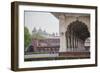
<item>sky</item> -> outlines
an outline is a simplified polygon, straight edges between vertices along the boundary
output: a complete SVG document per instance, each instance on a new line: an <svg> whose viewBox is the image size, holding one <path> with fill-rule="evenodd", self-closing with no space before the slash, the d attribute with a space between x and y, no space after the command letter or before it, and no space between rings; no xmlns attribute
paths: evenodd
<svg viewBox="0 0 100 73"><path fill-rule="evenodd" d="M50 34L55 33L59 33L59 20L52 14L48 12L42 12L28 11L24 11L25 21L24 20L25 25L29 30L32 35L32 29L33 31L34 27L37 29L42 28L40 29L44 30Z"/></svg>

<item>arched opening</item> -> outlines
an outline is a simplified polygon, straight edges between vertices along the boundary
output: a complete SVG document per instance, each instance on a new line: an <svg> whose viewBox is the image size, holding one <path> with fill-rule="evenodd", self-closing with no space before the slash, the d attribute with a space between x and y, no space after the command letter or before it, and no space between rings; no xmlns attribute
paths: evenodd
<svg viewBox="0 0 100 73"><path fill-rule="evenodd" d="M88 53L90 50L90 38L87 38L84 43L85 48Z"/></svg>
<svg viewBox="0 0 100 73"><path fill-rule="evenodd" d="M67 50L70 51L86 51L85 48L84 44L86 39L90 37L90 33L86 24L78 20L75 21L69 24L67 30L65 34L66 38L66 42Z"/></svg>

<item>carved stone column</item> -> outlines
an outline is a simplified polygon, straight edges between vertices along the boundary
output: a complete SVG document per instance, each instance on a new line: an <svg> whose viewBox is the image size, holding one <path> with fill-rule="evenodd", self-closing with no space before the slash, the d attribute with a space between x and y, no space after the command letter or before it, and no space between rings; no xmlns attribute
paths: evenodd
<svg viewBox="0 0 100 73"><path fill-rule="evenodd" d="M60 38L60 48L59 52L66 52L67 51L66 47L67 49L66 45L66 41L65 32L65 29L66 31L65 26L66 23L65 16L64 14L59 14L59 26Z"/></svg>

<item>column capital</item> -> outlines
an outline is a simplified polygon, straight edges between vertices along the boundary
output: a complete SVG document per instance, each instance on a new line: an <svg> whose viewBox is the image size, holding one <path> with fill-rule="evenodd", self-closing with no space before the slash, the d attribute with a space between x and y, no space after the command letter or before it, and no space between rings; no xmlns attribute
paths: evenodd
<svg viewBox="0 0 100 73"><path fill-rule="evenodd" d="M60 20L65 20L65 14L60 14L59 17Z"/></svg>

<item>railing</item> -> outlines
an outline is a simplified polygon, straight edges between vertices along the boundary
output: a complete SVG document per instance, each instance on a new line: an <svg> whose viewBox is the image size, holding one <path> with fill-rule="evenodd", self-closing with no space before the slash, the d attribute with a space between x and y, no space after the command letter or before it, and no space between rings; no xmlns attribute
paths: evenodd
<svg viewBox="0 0 100 73"><path fill-rule="evenodd" d="M60 46L40 46L36 48L35 51L38 52L44 52L51 53L55 53L59 52L59 50Z"/></svg>

